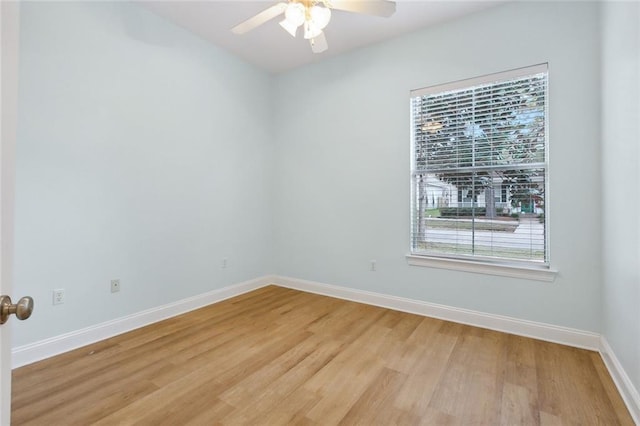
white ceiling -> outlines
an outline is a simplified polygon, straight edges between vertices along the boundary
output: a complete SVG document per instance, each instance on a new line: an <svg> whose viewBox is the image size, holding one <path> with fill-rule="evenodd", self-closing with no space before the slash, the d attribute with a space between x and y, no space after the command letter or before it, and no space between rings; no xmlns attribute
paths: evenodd
<svg viewBox="0 0 640 426"><path fill-rule="evenodd" d="M140 4L157 14L189 30L214 44L263 69L274 73L286 71L310 63L320 61L363 46L371 44L422 28L433 25L500 4L508 0L474 1L464 1L398 0L395 14L390 19L338 11L333 11L331 21L324 31L330 48L321 54L312 54L308 41L299 36L294 39L278 25L279 19L277 18L244 35L236 35L230 32L231 28L277 2L277 0L267 1L191 1L187 0L167 1L147 1L142 0Z"/></svg>

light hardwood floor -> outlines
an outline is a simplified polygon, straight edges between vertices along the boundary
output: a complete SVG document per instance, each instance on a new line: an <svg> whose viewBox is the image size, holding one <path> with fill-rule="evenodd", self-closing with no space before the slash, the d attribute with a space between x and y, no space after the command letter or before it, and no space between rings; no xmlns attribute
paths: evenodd
<svg viewBox="0 0 640 426"><path fill-rule="evenodd" d="M271 286L15 370L13 376L13 425L124 425L128 424L205 425L359 424L364 425L500 425L633 425L632 421L598 353L278 287Z"/></svg>

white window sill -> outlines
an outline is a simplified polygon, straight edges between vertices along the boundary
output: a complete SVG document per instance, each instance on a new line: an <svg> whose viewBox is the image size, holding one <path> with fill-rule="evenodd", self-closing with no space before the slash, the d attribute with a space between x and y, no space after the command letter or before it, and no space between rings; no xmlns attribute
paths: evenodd
<svg viewBox="0 0 640 426"><path fill-rule="evenodd" d="M547 267L530 267L514 265L503 265L477 261L472 261L413 255L407 255L406 257L409 265L445 269L468 272L517 278L526 279L549 282L553 282L558 272Z"/></svg>

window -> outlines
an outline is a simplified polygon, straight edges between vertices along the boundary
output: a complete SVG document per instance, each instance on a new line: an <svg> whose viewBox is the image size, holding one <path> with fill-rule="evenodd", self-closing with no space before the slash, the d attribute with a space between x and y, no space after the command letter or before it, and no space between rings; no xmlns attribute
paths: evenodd
<svg viewBox="0 0 640 426"><path fill-rule="evenodd" d="M548 267L547 216L546 190L547 182L547 65L544 64L447 84L411 91L412 181L412 210L411 255L481 261L509 265ZM437 188L439 193L458 194L453 197L438 197L435 203L428 203L428 195Z"/></svg>
<svg viewBox="0 0 640 426"><path fill-rule="evenodd" d="M508 199L508 194L507 196L509 189L509 185L504 183L502 183L501 186L501 200L500 200L502 203L506 203Z"/></svg>

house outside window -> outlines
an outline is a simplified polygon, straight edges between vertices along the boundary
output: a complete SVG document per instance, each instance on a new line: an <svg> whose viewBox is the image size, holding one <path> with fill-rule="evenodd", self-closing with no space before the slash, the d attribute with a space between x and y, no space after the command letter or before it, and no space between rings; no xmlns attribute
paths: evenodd
<svg viewBox="0 0 640 426"><path fill-rule="evenodd" d="M548 267L547 201L548 141L547 134L548 76L547 65L544 64L411 91L412 192L411 255L472 260L486 260L504 264L521 263ZM453 197L428 197L435 189L441 193L454 194Z"/></svg>

